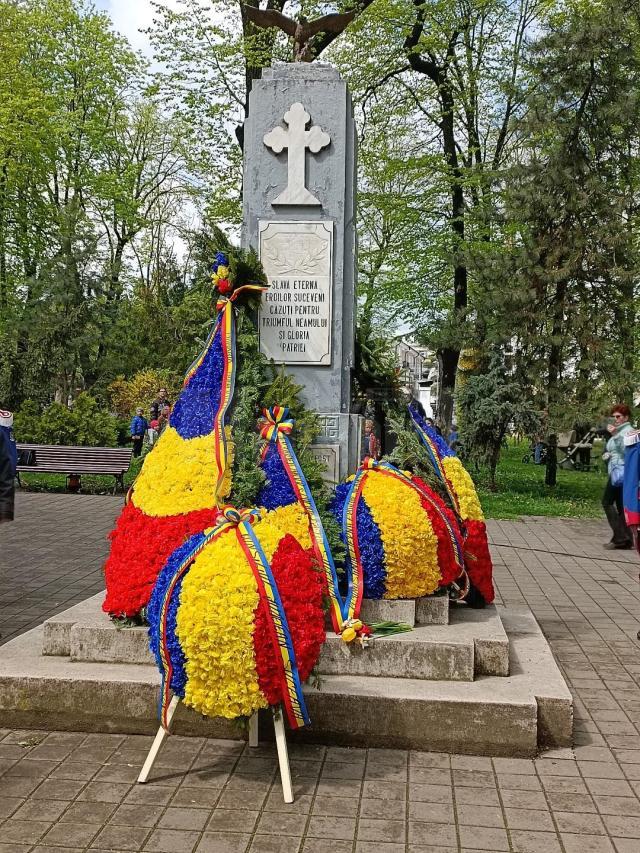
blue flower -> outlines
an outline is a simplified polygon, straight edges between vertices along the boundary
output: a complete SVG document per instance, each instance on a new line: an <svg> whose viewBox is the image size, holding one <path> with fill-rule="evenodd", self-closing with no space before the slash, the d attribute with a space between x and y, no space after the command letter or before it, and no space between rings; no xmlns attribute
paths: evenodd
<svg viewBox="0 0 640 853"><path fill-rule="evenodd" d="M215 261L213 265L213 271L216 272L219 266L228 266L228 259L225 253L221 252L218 252L215 257Z"/></svg>
<svg viewBox="0 0 640 853"><path fill-rule="evenodd" d="M356 512L356 520L359 550L363 574L364 596L370 599L382 599L386 591L386 571L384 549L380 532L364 499L360 497Z"/></svg>
<svg viewBox="0 0 640 853"><path fill-rule="evenodd" d="M202 361L202 362L181 392L171 412L170 423L184 440L210 434L213 428L214 418L220 404L221 389L224 366L221 341L222 331L219 325Z"/></svg>
<svg viewBox="0 0 640 853"><path fill-rule="evenodd" d="M149 624L149 644L161 673L163 672L162 660L160 654L160 621L162 605L169 586L177 569L188 556L205 538L202 532L190 537L171 554L158 576L148 606L147 617ZM170 686L176 695L183 697L187 678L185 667L186 659L176 633L177 611L179 606L182 583L188 573L188 569L174 588L167 610L166 633L167 646L173 670Z"/></svg>
<svg viewBox="0 0 640 853"><path fill-rule="evenodd" d="M333 496L329 505L329 509L333 514L337 522L342 526L344 504L350 490L351 483L347 482L336 485ZM341 536L343 542L345 541L344 532L343 530Z"/></svg>
<svg viewBox="0 0 640 853"><path fill-rule="evenodd" d="M261 488L256 500L256 504L269 510L288 505L297 501L297 497L281 459L275 442L270 442L264 459L262 463L262 467L267 481Z"/></svg>
<svg viewBox="0 0 640 853"><path fill-rule="evenodd" d="M457 455L449 447L444 439L433 427L429 426L421 416L417 409L410 405L408 408L412 418L420 427L435 445L440 458Z"/></svg>
<svg viewBox="0 0 640 853"><path fill-rule="evenodd" d="M380 532L363 497L361 495L356 511L356 521L358 540L363 577L364 597L374 599L383 598L386 590L386 571L383 545ZM352 484L348 482L336 486L330 506L331 511L341 527L341 540L346 543L346 532L343 521L344 506ZM350 559L348 553L346 559L348 568Z"/></svg>

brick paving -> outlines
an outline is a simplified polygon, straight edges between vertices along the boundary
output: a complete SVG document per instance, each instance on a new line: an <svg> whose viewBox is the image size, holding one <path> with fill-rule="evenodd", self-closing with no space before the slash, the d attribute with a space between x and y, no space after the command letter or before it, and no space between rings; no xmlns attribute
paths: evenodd
<svg viewBox="0 0 640 853"><path fill-rule="evenodd" d="M296 801L291 807L282 803L273 748L265 744L255 751L235 742L173 737L165 747L146 787L134 783L151 741L150 737L0 730L0 853L60 853L146 851L171 853L464 853L477 850L516 853L640 853L640 669L638 559L632 552L603 552L606 525L592 520L528 519L489 523L499 600L506 605L526 603L534 611L567 677L576 703L575 748L550 752L535 760L461 756L393 750L367 750L296 746L291 751ZM18 555L29 554L29 590L0 601L0 619L9 606L15 630L24 630L41 611L54 612L99 589L103 538L120 504L111 498L23 495L19 500L18 545L3 527L0 538L5 594L8 579L22 577ZM22 626L16 624L15 611L30 616ZM77 524L90 520L91 531L80 531ZM74 599L74 578L83 589Z"/></svg>
<svg viewBox="0 0 640 853"><path fill-rule="evenodd" d="M102 565L108 550L107 536L123 503L122 497L18 492L16 498L16 521L0 525L0 644L40 624L46 619L97 593L104 588Z"/></svg>

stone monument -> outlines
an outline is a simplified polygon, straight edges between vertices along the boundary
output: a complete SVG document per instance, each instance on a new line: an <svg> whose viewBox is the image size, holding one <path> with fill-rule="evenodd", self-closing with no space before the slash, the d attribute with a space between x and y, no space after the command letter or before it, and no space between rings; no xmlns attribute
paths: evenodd
<svg viewBox="0 0 640 853"><path fill-rule="evenodd" d="M305 403L318 412L324 430L316 445L316 454L327 466L327 479L335 482L357 468L362 442L362 417L350 414L351 372L354 363L356 250L355 223L355 192L356 170L355 127L348 87L333 67L317 63L282 64L265 70L261 80L254 83L249 99L249 114L245 128L243 244L258 249L269 283L258 319L261 348L265 355L284 367L304 389Z"/></svg>

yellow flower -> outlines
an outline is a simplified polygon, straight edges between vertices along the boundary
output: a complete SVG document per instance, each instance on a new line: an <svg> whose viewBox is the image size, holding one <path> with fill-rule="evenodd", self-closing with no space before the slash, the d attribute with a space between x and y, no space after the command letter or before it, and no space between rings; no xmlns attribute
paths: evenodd
<svg viewBox="0 0 640 853"><path fill-rule="evenodd" d="M253 572L237 539L236 530L232 528L208 545L198 556L183 583L177 617L177 634L186 657L185 667L188 678L185 693L185 704L208 716L221 716L230 719L251 714L256 710L267 705L258 685L253 646L254 613L260 598Z"/></svg>
<svg viewBox="0 0 640 853"><path fill-rule="evenodd" d="M443 466L446 474L458 499L460 510L460 514L463 520L471 520L484 521L484 516L472 478L457 457L450 456L443 459Z"/></svg>
<svg viewBox="0 0 640 853"><path fill-rule="evenodd" d="M309 520L304 507L297 502L292 504L269 511L263 511L262 519L254 524L254 529L269 562L283 537L287 534L294 536L305 550L311 546L311 539L309 529Z"/></svg>
<svg viewBox="0 0 640 853"><path fill-rule="evenodd" d="M441 575L437 555L437 540L427 513L423 508L418 493L405 482L373 468L366 474L362 494L380 531L385 553L386 581L386 599L419 597L433 593L438 587Z"/></svg>
<svg viewBox="0 0 640 853"><path fill-rule="evenodd" d="M360 630L363 626L363 624L361 620L357 619L351 621L351 627L356 631Z"/></svg>
<svg viewBox="0 0 640 853"><path fill-rule="evenodd" d="M353 641L357 637L356 630L352 627L347 627L342 633L342 638L344 642L348 643Z"/></svg>
<svg viewBox="0 0 640 853"><path fill-rule="evenodd" d="M183 439L173 427L167 426L155 447L146 457L141 471L136 481L132 500L135 505L150 516L166 516L189 512L215 506L216 502L215 489L218 477L218 471L215 461L213 433L190 439ZM224 498L229 494L231 486L231 459L233 448L231 444L229 463L223 483Z"/></svg>

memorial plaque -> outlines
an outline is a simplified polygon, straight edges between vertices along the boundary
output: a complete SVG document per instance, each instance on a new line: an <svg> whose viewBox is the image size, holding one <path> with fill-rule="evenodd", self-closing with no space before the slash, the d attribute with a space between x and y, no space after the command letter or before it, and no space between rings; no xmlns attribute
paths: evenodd
<svg viewBox="0 0 640 853"><path fill-rule="evenodd" d="M309 449L316 459L325 466L325 470L322 475L323 480L332 484L337 484L340 479L340 444L311 444Z"/></svg>
<svg viewBox="0 0 640 853"><path fill-rule="evenodd" d="M259 253L269 284L269 290L264 294L259 315L260 346L263 353L277 363L308 365L331 365L332 273L333 223L329 221L261 221L259 223Z"/></svg>

